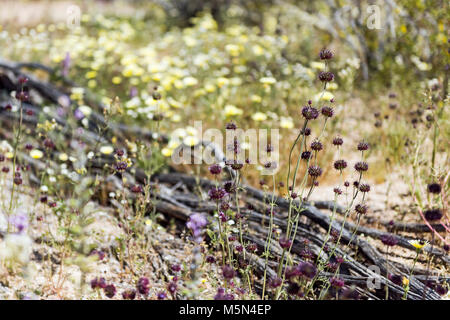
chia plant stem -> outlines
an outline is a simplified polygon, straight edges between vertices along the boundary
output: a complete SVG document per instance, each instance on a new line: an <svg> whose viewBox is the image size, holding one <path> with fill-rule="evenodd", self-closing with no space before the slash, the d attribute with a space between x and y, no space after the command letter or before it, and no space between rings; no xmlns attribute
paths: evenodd
<svg viewBox="0 0 450 320"><path fill-rule="evenodd" d="M274 205L275 189L275 177L276 176L272 175L273 185L273 189L271 203L270 218L268 234L266 241L264 253L265 257L264 271L263 282L262 298L264 301L265 297L265 294L267 278L267 270L270 247L272 237L273 223L273 209Z"/></svg>
<svg viewBox="0 0 450 320"><path fill-rule="evenodd" d="M21 137L21 133L23 117L23 104L22 97L18 100L20 101L19 105L20 113L18 130L15 139L13 155L13 166L12 170L13 180L14 180L16 168L17 152ZM11 215L13 206L14 195L15 189L15 184L13 181L12 187L10 201L8 212L8 217ZM9 220L8 218L7 226L7 232L11 231L10 230L10 225ZM21 92L23 95L23 85L21 85Z"/></svg>
<svg viewBox="0 0 450 320"><path fill-rule="evenodd" d="M412 274L416 263L418 259L420 253L420 249L416 249L416 255L411 269L409 273L408 279L408 283L405 287L404 295L403 295L402 299L405 300L407 299L407 295L409 290Z"/></svg>

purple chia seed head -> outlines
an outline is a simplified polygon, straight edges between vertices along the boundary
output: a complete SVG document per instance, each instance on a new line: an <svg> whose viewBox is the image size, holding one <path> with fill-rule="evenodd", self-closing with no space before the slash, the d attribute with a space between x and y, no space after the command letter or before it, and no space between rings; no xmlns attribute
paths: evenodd
<svg viewBox="0 0 450 320"><path fill-rule="evenodd" d="M326 48L322 49L319 53L319 58L322 60L328 60L332 59L334 55L332 51L328 49L324 49Z"/></svg>
<svg viewBox="0 0 450 320"><path fill-rule="evenodd" d="M322 143L318 140L314 140L311 144L311 149L315 151L319 151L323 149L323 147Z"/></svg>
<svg viewBox="0 0 450 320"><path fill-rule="evenodd" d="M279 240L279 244L281 248L286 249L290 248L291 244L292 244L292 240L288 239L285 237L281 237Z"/></svg>
<svg viewBox="0 0 450 320"><path fill-rule="evenodd" d="M230 265L226 265L222 267L222 273L225 279L230 280L235 277L235 272L233 268L234 267L228 266Z"/></svg>
<svg viewBox="0 0 450 320"><path fill-rule="evenodd" d="M209 190L208 194L211 200L219 200L225 197L227 194L226 190L220 187L213 187Z"/></svg>
<svg viewBox="0 0 450 320"><path fill-rule="evenodd" d="M168 284L167 288L169 292L173 295L176 293L178 287L176 282L172 281Z"/></svg>
<svg viewBox="0 0 450 320"><path fill-rule="evenodd" d="M330 283L333 287L337 288L341 288L344 287L345 283L346 282L342 279L333 277L333 278L330 279Z"/></svg>
<svg viewBox="0 0 450 320"><path fill-rule="evenodd" d="M322 115L328 118L329 118L333 117L334 113L334 112L333 108L326 106L324 106L321 110Z"/></svg>
<svg viewBox="0 0 450 320"><path fill-rule="evenodd" d="M110 285L106 285L104 289L105 295L109 298L113 298L116 293L116 286L115 288L114 284L108 284Z"/></svg>
<svg viewBox="0 0 450 320"><path fill-rule="evenodd" d="M401 286L402 284L403 277L400 275L393 274L389 274L388 279L394 283L395 284Z"/></svg>
<svg viewBox="0 0 450 320"><path fill-rule="evenodd" d="M136 286L138 291L140 294L147 295L149 292L149 279L145 277L140 277L142 278L139 278Z"/></svg>
<svg viewBox="0 0 450 320"><path fill-rule="evenodd" d="M393 246L397 245L398 241L396 237L392 235L386 234L382 235L380 238L381 242L387 246Z"/></svg>
<svg viewBox="0 0 450 320"><path fill-rule="evenodd" d="M332 72L326 71L321 71L318 76L319 80L323 82L329 82L333 81L334 77L334 74Z"/></svg>
<svg viewBox="0 0 450 320"><path fill-rule="evenodd" d="M442 189L440 184L435 182L428 184L427 188L428 192L435 194L440 194Z"/></svg>
<svg viewBox="0 0 450 320"><path fill-rule="evenodd" d="M333 140L333 145L337 146L341 146L343 143L343 139L340 137L335 137Z"/></svg>
<svg viewBox="0 0 450 320"><path fill-rule="evenodd" d="M347 166L347 162L345 160L341 159L340 160L336 160L334 163L334 167L335 169L340 171L344 170Z"/></svg>
<svg viewBox="0 0 450 320"><path fill-rule="evenodd" d="M130 290L125 290L122 294L123 299L128 300L134 300L136 296L136 290L132 289L128 289Z"/></svg>
<svg viewBox="0 0 450 320"><path fill-rule="evenodd" d="M308 168L308 173L311 177L316 178L322 175L322 170L319 166L315 165L313 165Z"/></svg>
<svg viewBox="0 0 450 320"><path fill-rule="evenodd" d="M209 167L209 169L210 173L214 175L219 175L221 173L222 169L222 167L218 164L214 164Z"/></svg>
<svg viewBox="0 0 450 320"><path fill-rule="evenodd" d="M236 130L237 128L236 124L232 122L230 122L226 124L226 129L229 130Z"/></svg>
<svg viewBox="0 0 450 320"><path fill-rule="evenodd" d="M306 160L306 161L310 159L311 159L312 155L313 154L309 151L303 151L301 155L301 159Z"/></svg>
<svg viewBox="0 0 450 320"><path fill-rule="evenodd" d="M363 141L362 141L358 143L357 149L360 151L365 151L369 149L369 144L367 142Z"/></svg>
<svg viewBox="0 0 450 320"><path fill-rule="evenodd" d="M355 206L355 210L358 214L362 214L362 215L367 213L367 209L368 209L367 205L360 203L362 204L358 204Z"/></svg>
<svg viewBox="0 0 450 320"><path fill-rule="evenodd" d="M278 277L274 277L276 278L271 279L269 283L269 284L272 288L276 288L280 286L282 282L282 279Z"/></svg>
<svg viewBox="0 0 450 320"><path fill-rule="evenodd" d="M371 189L369 184L365 183L361 183L359 186L359 190L364 193L366 193L370 191Z"/></svg>
<svg viewBox="0 0 450 320"><path fill-rule="evenodd" d="M301 131L300 131L302 135L307 136L309 136L311 133L311 129L307 127L305 129L301 129Z"/></svg>
<svg viewBox="0 0 450 320"><path fill-rule="evenodd" d="M441 209L437 208L433 209L429 209L425 211L424 210L424 215L427 221L434 222L434 221L438 221L442 218L443 214Z"/></svg>
<svg viewBox="0 0 450 320"><path fill-rule="evenodd" d="M317 272L317 269L315 265L309 262L301 262L297 267L299 271L302 276L307 278L312 279L314 278Z"/></svg>
<svg viewBox="0 0 450 320"><path fill-rule="evenodd" d="M319 113L317 109L313 107L309 106L304 106L302 109L302 113L303 117L307 120L312 120L316 119L319 115Z"/></svg>
<svg viewBox="0 0 450 320"><path fill-rule="evenodd" d="M172 264L171 266L171 270L175 272L180 272L181 270L181 265L179 264Z"/></svg>
<svg viewBox="0 0 450 320"><path fill-rule="evenodd" d="M368 170L368 164L366 162L360 161L362 162L357 162L354 167L356 171L361 172L359 173L364 172Z"/></svg>

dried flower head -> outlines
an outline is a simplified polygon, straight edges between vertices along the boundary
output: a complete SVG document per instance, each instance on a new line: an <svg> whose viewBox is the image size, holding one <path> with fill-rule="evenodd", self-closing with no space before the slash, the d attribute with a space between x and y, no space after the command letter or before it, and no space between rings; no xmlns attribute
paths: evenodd
<svg viewBox="0 0 450 320"><path fill-rule="evenodd" d="M330 279L330 283L333 287L337 288L341 288L344 287L345 283L346 282L342 279L333 277L333 278Z"/></svg>
<svg viewBox="0 0 450 320"><path fill-rule="evenodd" d="M319 151L323 149L323 147L322 143L318 140L314 140L311 144L311 149L315 151Z"/></svg>
<svg viewBox="0 0 450 320"><path fill-rule="evenodd" d="M176 293L177 289L177 287L178 287L176 282L175 281L171 281L168 285L167 288L169 292L173 295Z"/></svg>
<svg viewBox="0 0 450 320"><path fill-rule="evenodd" d="M333 140L333 145L337 146L341 146L343 143L343 139L340 137L335 137Z"/></svg>
<svg viewBox="0 0 450 320"><path fill-rule="evenodd" d="M368 170L368 164L366 162L360 161L362 162L357 162L354 167L356 171L360 172L364 172Z"/></svg>
<svg viewBox="0 0 450 320"><path fill-rule="evenodd" d="M150 289L149 286L149 279L145 277L140 277L142 278L139 278L136 286L138 291L141 294L146 295L148 294Z"/></svg>
<svg viewBox="0 0 450 320"><path fill-rule="evenodd" d="M385 234L381 236L380 239L384 245L385 244L387 246L393 246L397 245L398 241L398 239L394 236L389 234Z"/></svg>
<svg viewBox="0 0 450 320"><path fill-rule="evenodd" d="M226 124L226 129L229 130L236 130L237 128L236 124L234 122L230 122Z"/></svg>
<svg viewBox="0 0 450 320"><path fill-rule="evenodd" d="M302 151L301 158L301 159L305 160L309 160L312 156L312 153L309 151L304 151L303 153Z"/></svg>
<svg viewBox="0 0 450 320"><path fill-rule="evenodd" d="M319 58L322 60L328 60L332 59L334 55L332 51L328 49L322 49L319 53Z"/></svg>
<svg viewBox="0 0 450 320"><path fill-rule="evenodd" d="M334 168L337 170L341 171L347 167L347 162L345 160L341 159L342 160L336 160L334 163Z"/></svg>
<svg viewBox="0 0 450 320"><path fill-rule="evenodd" d="M320 177L322 173L322 169L319 166L315 165L313 165L308 168L308 174L314 178Z"/></svg>
<svg viewBox="0 0 450 320"><path fill-rule="evenodd" d="M225 279L229 280L233 278L234 278L235 274L234 268L228 265L224 265L222 269L222 273Z"/></svg>
<svg viewBox="0 0 450 320"><path fill-rule="evenodd" d="M428 184L427 188L428 192L435 194L440 194L442 189L440 184L435 182Z"/></svg>
<svg viewBox="0 0 450 320"><path fill-rule="evenodd" d="M367 205L363 204L357 204L355 207L355 211L359 214L365 214L367 213L367 209L368 209Z"/></svg>
<svg viewBox="0 0 450 320"><path fill-rule="evenodd" d="M219 200L226 196L227 194L227 193L224 188L218 187L213 187L209 190L208 194L211 200Z"/></svg>
<svg viewBox="0 0 450 320"><path fill-rule="evenodd" d="M304 106L302 109L302 113L303 117L307 120L312 120L316 119L319 115L319 113L317 109L311 106Z"/></svg>
<svg viewBox="0 0 450 320"><path fill-rule="evenodd" d="M333 81L334 77L334 74L332 72L326 71L321 71L318 77L320 81L325 82L329 82Z"/></svg>
<svg viewBox="0 0 450 320"><path fill-rule="evenodd" d="M364 193L366 193L370 191L370 189L371 189L369 184L365 183L361 183L359 186L359 190Z"/></svg>
<svg viewBox="0 0 450 320"><path fill-rule="evenodd" d="M293 242L289 239L285 237L281 237L279 240L280 247L284 249L286 249L290 248L290 247L292 243Z"/></svg>
<svg viewBox="0 0 450 320"><path fill-rule="evenodd" d="M322 115L326 117L330 118L334 115L334 111L333 108L326 106L324 106L321 110Z"/></svg>
<svg viewBox="0 0 450 320"><path fill-rule="evenodd" d="M104 289L105 295L109 298L113 298L116 293L116 286L115 288L114 284L111 284L107 285Z"/></svg>
<svg viewBox="0 0 450 320"><path fill-rule="evenodd" d="M441 209L436 208L434 209L429 209L425 211L424 210L424 215L427 221L438 221L442 218L443 214Z"/></svg>
<svg viewBox="0 0 450 320"><path fill-rule="evenodd" d="M209 169L210 173L214 175L217 175L221 173L222 169L222 167L218 164L214 164L209 167Z"/></svg>
<svg viewBox="0 0 450 320"><path fill-rule="evenodd" d="M272 288L276 288L280 286L282 282L282 279L278 277L274 277L276 278L271 279L269 283L269 284Z"/></svg>
<svg viewBox="0 0 450 320"><path fill-rule="evenodd" d="M306 129L301 129L300 133L305 136L309 136L311 133L311 129L308 127L304 128Z"/></svg>
<svg viewBox="0 0 450 320"><path fill-rule="evenodd" d="M128 289L130 290L127 290L123 292L122 291L122 295L123 299L128 300L134 300L136 296L136 290L132 289Z"/></svg>
<svg viewBox="0 0 450 320"><path fill-rule="evenodd" d="M362 141L358 143L357 149L360 151L365 151L369 149L369 144L367 142L363 141Z"/></svg>
<svg viewBox="0 0 450 320"><path fill-rule="evenodd" d="M315 265L309 262L301 262L298 266L297 268L301 275L305 277L310 279L314 278L317 272L317 269Z"/></svg>

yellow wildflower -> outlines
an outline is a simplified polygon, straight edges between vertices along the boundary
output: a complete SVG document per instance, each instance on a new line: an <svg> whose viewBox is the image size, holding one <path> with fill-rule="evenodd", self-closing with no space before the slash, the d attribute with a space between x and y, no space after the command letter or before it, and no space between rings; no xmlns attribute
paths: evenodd
<svg viewBox="0 0 450 320"><path fill-rule="evenodd" d="M275 78L271 77L262 77L260 80L261 83L264 84L272 84L276 83L277 80Z"/></svg>
<svg viewBox="0 0 450 320"><path fill-rule="evenodd" d="M183 143L188 146L192 146L190 147L197 145L199 143L199 139L193 136L188 136L183 139Z"/></svg>
<svg viewBox="0 0 450 320"><path fill-rule="evenodd" d="M260 103L262 100L261 96L257 95L252 95L251 97L251 101L256 103Z"/></svg>
<svg viewBox="0 0 450 320"><path fill-rule="evenodd" d="M198 80L196 78L192 77L187 77L183 79L183 83L186 87L193 86L197 84L198 84Z"/></svg>
<svg viewBox="0 0 450 320"><path fill-rule="evenodd" d="M238 56L240 52L240 47L237 45L231 44L229 44L225 46L225 50L232 56Z"/></svg>
<svg viewBox="0 0 450 320"><path fill-rule="evenodd" d="M172 149L168 148L163 148L161 151L162 155L166 157L170 157L172 155L173 151Z"/></svg>
<svg viewBox="0 0 450 320"><path fill-rule="evenodd" d="M30 151L30 156L34 159L39 159L43 157L43 152L37 149L34 149Z"/></svg>
<svg viewBox="0 0 450 320"><path fill-rule="evenodd" d="M325 63L321 62L312 62L310 63L311 67L311 68L319 70L324 70L325 68Z"/></svg>
<svg viewBox="0 0 450 320"><path fill-rule="evenodd" d="M96 78L97 74L97 72L95 71L91 71L87 72L85 76L87 80L88 79L92 79Z"/></svg>
<svg viewBox="0 0 450 320"><path fill-rule="evenodd" d="M288 129L292 129L294 126L293 120L290 118L285 117L281 117L280 122L280 127L283 128Z"/></svg>
<svg viewBox="0 0 450 320"><path fill-rule="evenodd" d="M116 76L112 78L112 83L118 85L116 84L120 84L122 82L122 78L118 76Z"/></svg>
<svg viewBox="0 0 450 320"><path fill-rule="evenodd" d="M68 156L66 153L61 153L59 156L59 160L64 162L68 160L69 157Z"/></svg>
<svg viewBox="0 0 450 320"><path fill-rule="evenodd" d="M100 153L107 155L108 155L113 153L114 149L112 146L106 145L107 146L102 146L100 149Z"/></svg>
<svg viewBox="0 0 450 320"><path fill-rule="evenodd" d="M226 105L224 109L225 116L227 117L241 115L243 114L243 110L236 107L237 106L231 105Z"/></svg>
<svg viewBox="0 0 450 320"><path fill-rule="evenodd" d="M409 284L409 279L405 277L403 277L402 282L404 286L408 286Z"/></svg>
<svg viewBox="0 0 450 320"><path fill-rule="evenodd" d="M252 115L252 119L255 121L263 121L267 120L267 115L261 112L257 112Z"/></svg>
<svg viewBox="0 0 450 320"><path fill-rule="evenodd" d="M418 250L420 250L429 244L427 243L429 242L422 240L411 240L407 242L411 243L410 244Z"/></svg>

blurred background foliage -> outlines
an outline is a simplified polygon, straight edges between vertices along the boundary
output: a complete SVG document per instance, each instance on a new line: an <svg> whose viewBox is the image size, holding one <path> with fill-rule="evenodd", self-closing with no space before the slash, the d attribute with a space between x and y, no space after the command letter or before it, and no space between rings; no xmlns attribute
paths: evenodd
<svg viewBox="0 0 450 320"><path fill-rule="evenodd" d="M346 134L359 127L362 136L350 135L350 140L368 139L373 145L372 154L387 163L401 163L404 158L404 142L412 139L410 126L426 116L420 109L424 93L432 89L436 92L435 102L443 103L448 91L449 44L448 39L449 10L447 1L433 0L389 0L379 1L333 0L302 1L286 0L236 0L68 1L5 1L0 17L0 57L16 61L37 61L55 68L59 77L64 76L76 81L78 85L92 91L106 107L118 95L124 110L121 121L151 127L149 120L164 117L158 129L170 132L177 128L168 146L162 152L166 157L183 139L190 144L196 142L193 120L203 120L207 127L222 128L227 121L234 120L242 127L282 128L282 137L292 139L299 124L299 108L311 99L316 103L325 103L334 97L337 102L337 113L347 120L331 122L325 135ZM316 74L325 67L318 57L318 51L324 47L330 48L336 53L330 68L336 75L334 84L329 86L322 102L318 100L322 88ZM74 4L80 7L79 26L74 27L69 7ZM71 92L71 98L79 108L85 105L82 92ZM151 98L153 89L156 85L164 98L155 104ZM387 96L393 91L396 95L395 104ZM382 177L386 170L376 170ZM322 157L329 160L332 154ZM377 163L384 169L389 167Z"/></svg>

